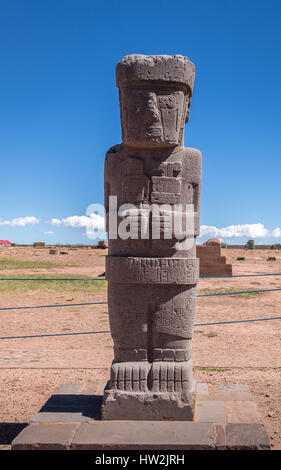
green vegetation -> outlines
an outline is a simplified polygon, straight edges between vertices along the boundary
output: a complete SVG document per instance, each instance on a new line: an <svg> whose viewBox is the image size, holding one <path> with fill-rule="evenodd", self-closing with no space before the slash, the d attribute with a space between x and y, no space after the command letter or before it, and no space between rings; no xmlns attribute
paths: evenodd
<svg viewBox="0 0 281 470"><path fill-rule="evenodd" d="M211 338L218 336L217 335L217 334L213 332L209 332L209 333L203 335L208 337Z"/></svg>
<svg viewBox="0 0 281 470"><path fill-rule="evenodd" d="M3 269L7 270L26 269L45 269L62 267L69 266L67 267L74 266L71 264L66 264L56 263L44 261L36 261L20 260L11 258L7 258L3 257L4 258L0 258L0 270Z"/></svg>
<svg viewBox="0 0 281 470"><path fill-rule="evenodd" d="M48 281L40 280L32 280L34 278L37 279L54 279L61 278L65 279L70 278L88 279L86 276L76 275L72 275L60 273L56 275L42 274L31 275L28 273L26 274L17 274L16 278L27 278L31 280L20 280L18 281L0 280L0 292L14 292L21 293L34 291L51 292L89 292L95 294L99 294L106 293L107 285L107 281L103 280L75 281L68 280L64 281L60 280L59 281L55 280ZM1 278L10 277L12 276L0 276Z"/></svg>
<svg viewBox="0 0 281 470"><path fill-rule="evenodd" d="M223 372L231 370L230 368L214 367L205 367L195 366L194 369L197 370L201 371L218 372Z"/></svg>

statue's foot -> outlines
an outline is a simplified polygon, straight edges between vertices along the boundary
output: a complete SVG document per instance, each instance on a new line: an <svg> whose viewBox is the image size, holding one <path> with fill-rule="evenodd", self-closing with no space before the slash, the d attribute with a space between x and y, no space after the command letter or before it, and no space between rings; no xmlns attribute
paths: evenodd
<svg viewBox="0 0 281 470"><path fill-rule="evenodd" d="M192 362L190 360L182 362L155 362L151 363L145 362L132 362L112 363L111 370L110 389L114 389L122 391L135 392L146 392L150 391L155 393L160 392L172 392L187 393L191 392L193 386L192 371Z"/></svg>
<svg viewBox="0 0 281 470"><path fill-rule="evenodd" d="M110 388L119 390L124 391L131 391L135 392L144 391L142 392L148 391L148 376L151 364L147 362L124 362L120 363L113 363L111 367Z"/></svg>
<svg viewBox="0 0 281 470"><path fill-rule="evenodd" d="M184 392L188 393L191 392L193 386L192 371L192 364L191 360L183 362L153 362L151 366L151 370L149 376L149 389L153 392Z"/></svg>

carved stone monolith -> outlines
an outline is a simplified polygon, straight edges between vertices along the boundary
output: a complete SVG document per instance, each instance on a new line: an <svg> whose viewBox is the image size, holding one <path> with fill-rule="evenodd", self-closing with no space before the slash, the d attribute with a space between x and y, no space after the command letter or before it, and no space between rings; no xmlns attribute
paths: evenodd
<svg viewBox="0 0 281 470"><path fill-rule="evenodd" d="M201 175L201 152L192 148L184 148L184 125L188 120L195 73L194 65L184 56L152 55L128 55L119 62L116 69L117 85L119 89L122 130L122 144L113 147L107 152L105 164L105 203L109 241L109 250L106 262L106 275L108 282L108 303L111 332L114 343L114 358L111 368L110 381L105 389L102 410L102 419L171 420L193 420L195 382L192 376L192 354L191 346L196 297L196 285L199 279L199 263L196 257L196 237L199 233L199 218ZM186 228L191 227L180 236L175 234L175 214L181 214ZM184 206L193 208L192 225L188 220ZM118 214L114 220L115 208Z"/></svg>

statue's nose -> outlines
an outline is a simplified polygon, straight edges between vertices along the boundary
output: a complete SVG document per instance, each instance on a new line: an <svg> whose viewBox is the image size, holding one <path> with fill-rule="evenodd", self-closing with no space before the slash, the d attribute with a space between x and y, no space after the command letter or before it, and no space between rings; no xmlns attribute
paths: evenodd
<svg viewBox="0 0 281 470"><path fill-rule="evenodd" d="M151 93L152 94L149 94L146 104L146 114L152 122L159 122L160 120L160 116L158 108L157 103L156 95Z"/></svg>

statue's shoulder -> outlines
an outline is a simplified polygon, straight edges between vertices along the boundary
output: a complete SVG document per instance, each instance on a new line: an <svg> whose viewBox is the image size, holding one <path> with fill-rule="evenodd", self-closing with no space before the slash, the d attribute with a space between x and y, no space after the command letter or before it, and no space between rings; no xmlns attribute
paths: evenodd
<svg viewBox="0 0 281 470"><path fill-rule="evenodd" d="M105 163L104 167L105 173L105 178L117 178L121 171L123 166L123 162L126 156L125 150L123 145L119 144L112 147L107 151L105 159Z"/></svg>
<svg viewBox="0 0 281 470"><path fill-rule="evenodd" d="M190 179L195 182L200 183L202 174L202 156L201 152L197 149L193 148L184 148L183 151L183 166L184 170L183 171L187 178Z"/></svg>
<svg viewBox="0 0 281 470"><path fill-rule="evenodd" d="M118 144L113 146L107 151L106 156L106 160L109 160L120 157L124 154L124 147L122 144Z"/></svg>
<svg viewBox="0 0 281 470"><path fill-rule="evenodd" d="M202 153L197 149L195 148L187 147L183 149L184 155L201 161L202 157Z"/></svg>

